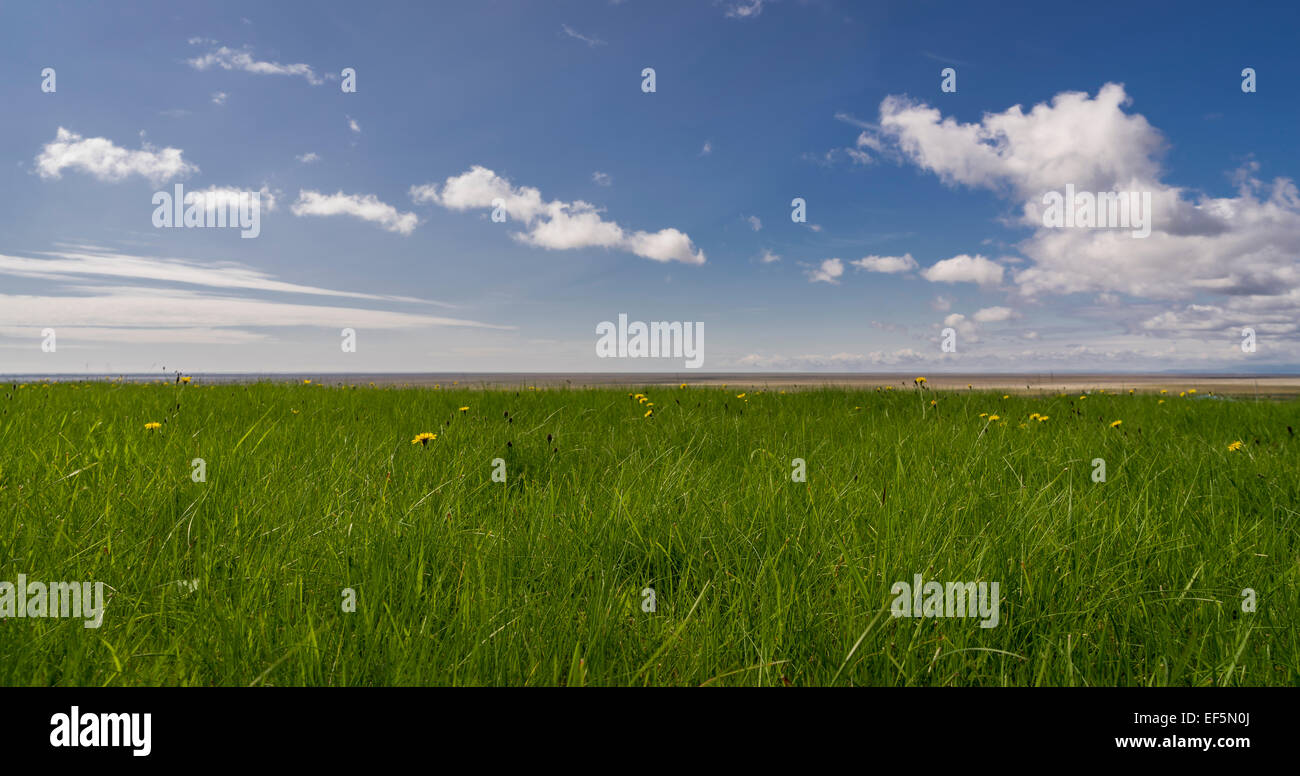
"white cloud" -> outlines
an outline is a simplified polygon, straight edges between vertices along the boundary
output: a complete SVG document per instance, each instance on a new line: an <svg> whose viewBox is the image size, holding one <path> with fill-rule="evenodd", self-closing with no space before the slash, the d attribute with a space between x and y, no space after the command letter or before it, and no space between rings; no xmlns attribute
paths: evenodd
<svg viewBox="0 0 1300 776"><path fill-rule="evenodd" d="M324 82L309 65L299 63L286 65L276 62L258 61L247 48L238 50L222 46L204 55L186 60L190 66L201 71L216 67L229 71L236 70L257 74L302 76L312 85L318 85Z"/></svg>
<svg viewBox="0 0 1300 776"><path fill-rule="evenodd" d="M908 252L902 256L868 256L858 260L851 261L850 264L871 272L894 274L906 272L918 269L918 264Z"/></svg>
<svg viewBox="0 0 1300 776"><path fill-rule="evenodd" d="M373 195L345 195L341 190L332 196L312 190L300 190L298 199L291 208L295 216L324 216L347 215L377 224L388 231L408 235L412 233L418 224L418 217L413 213L404 213L381 201Z"/></svg>
<svg viewBox="0 0 1300 776"><path fill-rule="evenodd" d="M325 327L337 331L344 327L384 329L416 329L438 326L507 330L514 328L465 319L390 310L288 302L260 297L266 294L304 295L426 305L439 303L403 296L336 290L282 281L242 265L126 255L84 245L72 249L41 254L42 258L0 255L0 275L46 280L59 289L33 294L0 294L0 337L34 338L43 327L57 327L61 346L81 340L118 343L191 344L246 344L270 339L261 329L276 327Z"/></svg>
<svg viewBox="0 0 1300 776"><path fill-rule="evenodd" d="M1020 206L1022 225L1034 231L1017 247L1030 264L1013 275L1018 291L1025 296L1080 293L1117 294L1185 304L1168 310L1175 320L1186 320L1187 304L1203 304L1241 315L1280 304L1294 316L1300 312L1300 268L1300 192L1291 179L1259 180L1257 163L1249 162L1234 174L1235 195L1213 196L1166 182L1159 159L1166 146L1164 136L1141 115L1125 111L1132 103L1123 86L1111 82L1094 94L1067 91L1027 111L1018 106L985 115L979 123L961 123L930 106L894 96L881 102L879 140L890 143L908 161L939 176L946 184L988 189ZM1063 191L1068 183L1079 192L1145 192L1151 194L1150 236L1135 240L1128 230L1043 227L1044 194Z"/></svg>
<svg viewBox="0 0 1300 776"><path fill-rule="evenodd" d="M1020 316L1015 311L1009 308L1000 306L992 307L981 309L974 314L973 319L978 323L987 323L1004 322Z"/></svg>
<svg viewBox="0 0 1300 776"><path fill-rule="evenodd" d="M960 336L963 343L975 343L980 341L977 335L978 329L977 323L967 318L962 314L954 313L945 317L943 321L943 326L955 329Z"/></svg>
<svg viewBox="0 0 1300 776"><path fill-rule="evenodd" d="M185 205L196 201L208 212L221 211L232 212L240 205L241 199L249 194L251 190L226 187L211 186L205 189L186 190L184 195ZM277 196L264 184L257 192L259 205L261 209L267 212L274 212L277 204Z"/></svg>
<svg viewBox="0 0 1300 776"><path fill-rule="evenodd" d="M606 42L597 37L584 35L576 31L566 24L562 24L562 32L567 36L585 43L590 47L605 45Z"/></svg>
<svg viewBox="0 0 1300 776"><path fill-rule="evenodd" d="M45 253L46 258L0 255L0 275L66 282L72 281L85 282L86 278L105 277L137 282L146 281L255 291L433 304L446 307L451 305L404 296L377 295L351 291L339 291L281 281L265 273L241 265L226 263L204 263L175 259L146 257L118 253L110 250L84 247L78 249Z"/></svg>
<svg viewBox="0 0 1300 776"><path fill-rule="evenodd" d="M1002 281L1004 270L1002 266L980 255L972 256L963 254L938 262L920 273L928 281L948 283L971 282L982 286L997 285Z"/></svg>
<svg viewBox="0 0 1300 776"><path fill-rule="evenodd" d="M832 284L838 284L840 278L844 272L844 265L840 258L830 258L822 261L818 267L806 272L811 282L824 282Z"/></svg>
<svg viewBox="0 0 1300 776"><path fill-rule="evenodd" d="M745 219L749 224L751 226L752 230L756 232L762 230L762 222L760 218L756 216L750 215Z"/></svg>
<svg viewBox="0 0 1300 776"><path fill-rule="evenodd" d="M713 149L711 142L706 140L698 156L706 156L711 154Z"/></svg>
<svg viewBox="0 0 1300 776"><path fill-rule="evenodd" d="M765 0L731 0L727 5L725 13L726 17L743 19L756 17L761 14L764 6Z"/></svg>
<svg viewBox="0 0 1300 776"><path fill-rule="evenodd" d="M561 250L600 247L624 250L655 261L677 261L690 264L704 264L704 251L697 250L688 236L677 229L668 228L653 232L636 231L628 233L619 224L602 219L602 210L587 202L544 201L537 188L517 186L489 169L477 165L461 175L447 178L440 190L436 184L411 186L410 195L414 201L436 204L451 210L494 209L494 200L499 200L508 218L525 224L527 231L513 233L512 237L522 243L553 250Z"/></svg>
<svg viewBox="0 0 1300 776"><path fill-rule="evenodd" d="M781 260L781 256L774 253L769 249L764 249L764 250L760 257L760 263L767 264L778 262Z"/></svg>
<svg viewBox="0 0 1300 776"><path fill-rule="evenodd" d="M511 328L467 320L393 311L290 303L212 295L172 289L144 289L127 287L99 289L89 294L60 296L0 294L0 327L32 327L34 321L43 327L145 327L156 331L170 329L228 329L307 326L338 329L342 327L394 329L446 326L503 329Z"/></svg>
<svg viewBox="0 0 1300 776"><path fill-rule="evenodd" d="M359 134L361 133L361 129L357 121L350 116L346 116L347 121L349 129L354 133Z"/></svg>
<svg viewBox="0 0 1300 776"><path fill-rule="evenodd" d="M212 104L223 105L226 103L228 97L227 93L218 91L213 93L211 97Z"/></svg>
<svg viewBox="0 0 1300 776"><path fill-rule="evenodd" d="M297 161L303 164L311 164L319 161L321 157L316 152L308 152L296 157Z"/></svg>
<svg viewBox="0 0 1300 776"><path fill-rule="evenodd" d="M47 143L35 160L38 174L44 179L59 179L64 169L79 169L102 181L117 182L135 174L144 177L156 185L177 177L184 177L199 171L198 166L185 161L182 150L169 147L157 150L145 142L141 150L133 151L116 146L112 141L102 137L86 138L59 126L54 141Z"/></svg>

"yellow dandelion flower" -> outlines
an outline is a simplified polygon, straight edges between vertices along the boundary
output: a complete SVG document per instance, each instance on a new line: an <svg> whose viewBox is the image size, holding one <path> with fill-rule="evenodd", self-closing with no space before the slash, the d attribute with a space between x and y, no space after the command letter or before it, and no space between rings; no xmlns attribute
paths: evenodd
<svg viewBox="0 0 1300 776"><path fill-rule="evenodd" d="M638 403L643 404L644 404L648 401L648 397L642 396L638 398Z"/></svg>
<svg viewBox="0 0 1300 776"><path fill-rule="evenodd" d="M412 445L418 444L426 446L429 441L436 440L437 436L435 433L424 432L419 434L410 441Z"/></svg>
<svg viewBox="0 0 1300 776"><path fill-rule="evenodd" d="M1049 420L1049 416L1043 415L1037 418L1037 419L1040 423Z"/></svg>
<svg viewBox="0 0 1300 776"><path fill-rule="evenodd" d="M1158 405L1160 404L1164 404L1165 402L1165 400L1164 399L1160 399L1159 401L1158 399Z"/></svg>
<svg viewBox="0 0 1300 776"><path fill-rule="evenodd" d="M1003 400L1011 398L1009 396L1009 395L1004 394L1002 397Z"/></svg>
<svg viewBox="0 0 1300 776"><path fill-rule="evenodd" d="M1189 396L1191 394L1195 394L1197 393L1197 389L1189 389L1188 392Z"/></svg>
<svg viewBox="0 0 1300 776"><path fill-rule="evenodd" d="M937 400L933 400L933 398L930 402L930 405L933 406L937 405Z"/></svg>
<svg viewBox="0 0 1300 776"><path fill-rule="evenodd" d="M1080 395L1079 398L1079 400L1083 400L1087 398L1087 396L1085 395Z"/></svg>
<svg viewBox="0 0 1300 776"><path fill-rule="evenodd" d="M685 389L687 386L686 382L679 385L681 389Z"/></svg>
<svg viewBox="0 0 1300 776"><path fill-rule="evenodd" d="M648 407L653 407L655 403L651 402L647 402L645 406Z"/></svg>
<svg viewBox="0 0 1300 776"><path fill-rule="evenodd" d="M1031 420L1035 420L1039 418L1040 417L1040 413L1032 413L1027 417Z"/></svg>
<svg viewBox="0 0 1300 776"><path fill-rule="evenodd" d="M1021 423L1017 425L1020 428L1026 428L1028 427L1027 424L1023 423Z"/></svg>
<svg viewBox="0 0 1300 776"><path fill-rule="evenodd" d="M190 383L191 381L191 377L189 376L182 376L180 380L181 383L186 384Z"/></svg>
<svg viewBox="0 0 1300 776"><path fill-rule="evenodd" d="M469 406L463 406L459 408L459 411L463 413L468 412L470 408Z"/></svg>
<svg viewBox="0 0 1300 776"><path fill-rule="evenodd" d="M1180 392L1179 396L1181 397L1185 397L1187 395L1185 391L1184 392Z"/></svg>
<svg viewBox="0 0 1300 776"><path fill-rule="evenodd" d="M1230 451L1236 451L1240 450L1244 446L1242 442L1238 440L1233 442L1229 444L1228 449Z"/></svg>
<svg viewBox="0 0 1300 776"><path fill-rule="evenodd" d="M913 380L917 384L925 384L928 380L924 377L917 377Z"/></svg>
<svg viewBox="0 0 1300 776"><path fill-rule="evenodd" d="M743 392L736 396L736 398L741 399L745 398L747 394Z"/></svg>
<svg viewBox="0 0 1300 776"><path fill-rule="evenodd" d="M1123 421L1121 420L1117 420L1110 423L1110 427L1113 428L1117 427L1121 425Z"/></svg>
<svg viewBox="0 0 1300 776"><path fill-rule="evenodd" d="M295 409L291 409L291 413L295 415L299 414L299 410Z"/></svg>
<svg viewBox="0 0 1300 776"><path fill-rule="evenodd" d="M144 425L145 430L157 430L161 428L162 424L158 422L149 422Z"/></svg>
<svg viewBox="0 0 1300 776"><path fill-rule="evenodd" d="M995 414L993 415L989 415L988 418L989 422L994 421L1000 420L1000 416L999 416Z"/></svg>
<svg viewBox="0 0 1300 776"><path fill-rule="evenodd" d="M980 412L979 417L984 418L988 417L988 413L981 413Z"/></svg>
<svg viewBox="0 0 1300 776"><path fill-rule="evenodd" d="M643 415L644 419L650 417L653 413L653 409L650 409L646 411L647 412Z"/></svg>
<svg viewBox="0 0 1300 776"><path fill-rule="evenodd" d="M1165 389L1161 389L1159 393L1162 394L1167 394L1169 390Z"/></svg>

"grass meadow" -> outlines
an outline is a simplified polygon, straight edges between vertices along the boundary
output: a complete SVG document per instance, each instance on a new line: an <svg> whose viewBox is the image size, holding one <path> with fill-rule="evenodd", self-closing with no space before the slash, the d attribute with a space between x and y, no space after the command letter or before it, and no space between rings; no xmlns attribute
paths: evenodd
<svg viewBox="0 0 1300 776"><path fill-rule="evenodd" d="M76 619L0 619L0 685L1296 685L1300 671L1300 441L1300 402L1122 393L1023 396L929 389L761 391L724 387L484 390L288 384L205 385L78 383L3 385L0 420L0 580L103 581L110 595L100 629ZM998 626L982 629L977 618L891 617L892 584L923 579L1000 583ZM796 457L806 464L806 482L792 481ZM1246 588L1256 591L1255 612L1242 611ZM203 459L206 481L195 482L193 459ZM1106 482L1093 481L1098 457L1106 463ZM643 611L645 588L654 589L654 612ZM343 610L347 588L355 592L355 611Z"/></svg>

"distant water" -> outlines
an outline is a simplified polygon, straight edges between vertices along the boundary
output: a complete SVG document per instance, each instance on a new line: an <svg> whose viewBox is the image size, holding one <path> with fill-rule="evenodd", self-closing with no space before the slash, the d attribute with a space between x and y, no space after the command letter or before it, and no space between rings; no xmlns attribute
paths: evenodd
<svg viewBox="0 0 1300 776"><path fill-rule="evenodd" d="M914 389L916 375L909 373L813 373L777 372L705 373L685 371L648 373L490 373L459 372L431 373L330 373L308 372L263 373L185 373L197 384L243 384L263 381L300 383L305 380L327 385L427 386L504 389L621 386L675 386L679 384L784 389L807 389L832 386L862 388L892 386L896 389ZM1300 396L1300 375L1149 374L1037 373L1011 374L956 374L932 373L926 377L925 387L935 390L1002 390L1019 393L1104 390L1149 392L1164 389L1174 393L1194 388L1200 393L1272 396ZM16 383L110 381L175 383L179 375L171 373L85 374L76 375L30 374L0 375L0 382Z"/></svg>

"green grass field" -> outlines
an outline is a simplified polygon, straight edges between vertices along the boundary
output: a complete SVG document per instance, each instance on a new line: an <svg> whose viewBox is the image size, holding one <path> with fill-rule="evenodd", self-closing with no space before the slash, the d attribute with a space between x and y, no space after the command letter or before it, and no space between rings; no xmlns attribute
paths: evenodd
<svg viewBox="0 0 1300 776"><path fill-rule="evenodd" d="M0 685L1295 685L1300 674L1299 444L1288 427L1300 425L1300 403L1126 394L1006 397L999 393L827 389L788 393L702 387L641 389L654 409L623 390L461 390L289 385L141 385L98 383L4 385L0 419L0 580L103 581L111 594L100 629L76 619L6 618L0 622ZM1000 583L998 627L980 628L978 619L891 617L892 585L920 574L927 580ZM806 482L791 481L795 458L806 461ZM1257 593L1255 612L1242 611L1246 587ZM492 481L496 458L505 460L506 483ZM206 482L192 480L196 457L206 462ZM643 612L644 588L654 589L655 612ZM1106 461L1106 482L1093 480L1096 458ZM344 611L345 588L355 590L355 611ZM422 431L438 434L426 444L411 444Z"/></svg>

